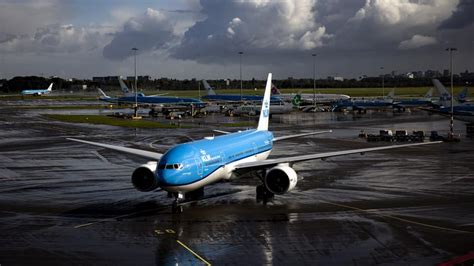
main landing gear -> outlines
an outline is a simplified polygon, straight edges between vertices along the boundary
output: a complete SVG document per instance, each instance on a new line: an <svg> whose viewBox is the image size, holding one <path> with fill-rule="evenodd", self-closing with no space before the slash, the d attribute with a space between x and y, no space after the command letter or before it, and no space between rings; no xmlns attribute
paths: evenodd
<svg viewBox="0 0 474 266"><path fill-rule="evenodd" d="M275 195L266 188L265 185L261 184L263 185L258 185L256 188L256 199L257 203L262 202L265 206L268 202L272 202L274 198Z"/></svg>
<svg viewBox="0 0 474 266"><path fill-rule="evenodd" d="M265 206L268 202L272 202L274 198L275 194L268 190L264 184L264 181L265 171L261 171L257 173L258 178L262 181L262 184L257 186L256 189L256 199L257 203L258 203L262 202Z"/></svg>

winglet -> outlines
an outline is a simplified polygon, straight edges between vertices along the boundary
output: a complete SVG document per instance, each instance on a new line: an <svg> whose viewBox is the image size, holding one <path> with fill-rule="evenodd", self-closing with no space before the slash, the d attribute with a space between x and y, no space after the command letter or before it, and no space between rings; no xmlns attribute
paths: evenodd
<svg viewBox="0 0 474 266"><path fill-rule="evenodd" d="M266 86L262 103L262 108L260 114L260 116L257 129L259 131L263 131L268 130L269 117L270 113L270 101L272 82L272 73L269 73L268 76Z"/></svg>

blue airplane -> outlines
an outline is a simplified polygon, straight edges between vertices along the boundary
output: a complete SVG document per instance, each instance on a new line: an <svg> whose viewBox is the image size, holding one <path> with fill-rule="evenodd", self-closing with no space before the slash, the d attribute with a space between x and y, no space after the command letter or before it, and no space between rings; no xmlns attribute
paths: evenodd
<svg viewBox="0 0 474 266"><path fill-rule="evenodd" d="M144 96L144 94L137 94L136 98L134 93L128 96L116 97L111 97L107 95L100 89L98 89L99 93L102 95L99 100L110 103L115 104L133 104L137 103L140 105L193 105L197 107L204 107L205 103L199 99L182 97L166 96Z"/></svg>
<svg viewBox="0 0 474 266"><path fill-rule="evenodd" d="M207 95L200 97L203 99L208 101L223 102L227 102L225 103L232 102L256 102L261 103L263 99L263 96L253 95L248 95L226 94L216 94L212 87L210 86L206 80L203 80L202 82L207 92ZM271 104L282 104L282 100L278 97L272 96L270 98Z"/></svg>
<svg viewBox="0 0 474 266"><path fill-rule="evenodd" d="M433 106L432 96L433 94L433 88L431 88L424 96L423 98L400 99L394 99L393 106L393 108L397 108L396 109L405 111L408 108L422 107L426 107Z"/></svg>
<svg viewBox="0 0 474 266"><path fill-rule="evenodd" d="M351 110L361 112L366 112L367 110L374 109L376 110L392 108L393 99L370 99L364 100L356 99L350 98L352 99L337 101L332 106L332 110L334 111Z"/></svg>
<svg viewBox="0 0 474 266"><path fill-rule="evenodd" d="M132 174L131 182L137 190L147 192L160 188L175 196L172 208L173 212L182 212L181 200L190 196L202 197L204 193L204 187L220 181L229 180L251 173L256 173L260 176L262 184L257 187L257 197L265 202L277 195L286 193L294 189L298 182L297 174L293 168L293 164L310 160L321 159L351 154L363 154L367 152L431 144L440 142L432 142L376 147L290 156L272 159L267 159L273 147L273 143L288 139L330 132L326 131L303 133L288 136L276 137L268 130L270 109L271 72L268 76L257 128L233 133L222 131L217 131L225 134L214 137L207 137L203 139L177 145L173 147L163 154L150 151L71 138L69 140L123 152L143 157L150 161L146 164L139 166Z"/></svg>
<svg viewBox="0 0 474 266"><path fill-rule="evenodd" d="M423 109L435 113L446 116L451 116L451 94L438 79L433 79L433 84L437 89L440 96L439 104L440 102L441 106L437 109ZM453 115L454 119L466 122L474 123L474 105L466 103L459 103L456 99L452 99L453 101Z"/></svg>
<svg viewBox="0 0 474 266"><path fill-rule="evenodd" d="M53 83L51 83L47 89L32 89L22 90L21 93L23 95L28 95L39 96L51 93L53 85Z"/></svg>

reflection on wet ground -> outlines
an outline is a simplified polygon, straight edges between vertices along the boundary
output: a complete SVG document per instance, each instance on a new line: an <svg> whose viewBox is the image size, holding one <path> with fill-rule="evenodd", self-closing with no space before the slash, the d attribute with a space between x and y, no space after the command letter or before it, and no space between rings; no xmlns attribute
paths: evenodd
<svg viewBox="0 0 474 266"><path fill-rule="evenodd" d="M461 143L440 145L335 158L325 161L312 161L296 164L295 169L302 178L294 191L275 198L274 202L264 206L255 202L256 179L248 178L206 187L206 199L186 204L183 215L173 215L170 211L171 199L162 191L143 193L134 190L130 182L130 175L141 159L64 140L68 136L82 137L104 142L156 149L161 152L178 143L211 135L217 124L229 121L254 121L254 118L228 118L218 115L183 121L200 125L193 128L177 129L131 129L106 126L52 122L40 116L45 111L15 109L10 107L0 108L0 264L112 264L169 265L210 263L255 265L268 264L435 264L467 253L474 249L474 163L473 140L463 137ZM296 113L272 118L271 127L277 136L303 131L334 129L334 133L291 140L276 144L272 153L274 157L382 145L386 143L368 143L356 137L360 130L377 133L379 129L437 130L444 134L449 128L447 120L418 111L407 113L376 112L365 114L317 113ZM465 131L463 123L456 123L459 134ZM83 110L71 111L54 110L54 112L88 112Z"/></svg>

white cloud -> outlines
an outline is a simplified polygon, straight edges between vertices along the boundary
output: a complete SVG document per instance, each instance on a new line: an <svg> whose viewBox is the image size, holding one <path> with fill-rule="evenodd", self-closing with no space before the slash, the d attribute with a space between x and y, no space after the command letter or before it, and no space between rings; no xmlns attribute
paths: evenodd
<svg viewBox="0 0 474 266"><path fill-rule="evenodd" d="M458 4L459 0L452 0L448 1L444 0L421 0L417 1L409 0L366 0L365 6L357 11L352 21L368 20L379 25L387 26L391 26L399 24L413 26L439 23L451 16L452 13Z"/></svg>
<svg viewBox="0 0 474 266"><path fill-rule="evenodd" d="M429 45L431 45L437 43L437 41L435 38L428 36L419 35L415 35L410 39L402 41L399 45L399 49L406 50L410 49L414 49Z"/></svg>
<svg viewBox="0 0 474 266"><path fill-rule="evenodd" d="M106 37L106 31L102 28L92 28L76 27L73 25L65 25L56 24L45 27L38 28L33 35L28 35L26 34L14 37L0 44L0 49L5 52L18 53L70 53L93 50L99 48Z"/></svg>

